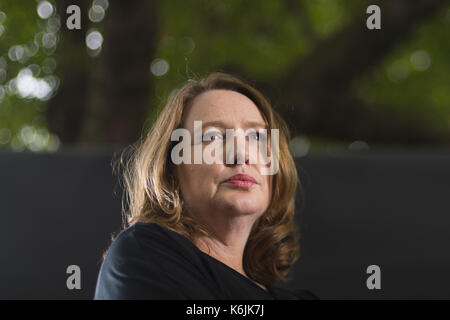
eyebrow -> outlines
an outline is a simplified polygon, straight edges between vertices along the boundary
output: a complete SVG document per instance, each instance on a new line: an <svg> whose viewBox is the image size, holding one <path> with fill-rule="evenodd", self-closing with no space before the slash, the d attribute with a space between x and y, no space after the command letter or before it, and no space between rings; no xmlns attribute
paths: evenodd
<svg viewBox="0 0 450 320"><path fill-rule="evenodd" d="M207 127L212 126L226 128L231 127L224 122L219 120L212 120L214 121L210 121L202 122L202 127ZM250 121L248 120L244 122L244 126L247 127L261 127L266 128L267 126L267 124L263 122L259 121Z"/></svg>

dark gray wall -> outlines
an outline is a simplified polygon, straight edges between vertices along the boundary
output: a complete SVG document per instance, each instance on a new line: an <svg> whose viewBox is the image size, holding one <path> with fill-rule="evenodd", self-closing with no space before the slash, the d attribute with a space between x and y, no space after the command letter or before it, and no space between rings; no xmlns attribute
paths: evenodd
<svg viewBox="0 0 450 320"><path fill-rule="evenodd" d="M52 154L16 153L0 153L0 244L2 248L0 258L0 298L7 299L46 299L50 298L67 299L92 298L102 254L109 244L110 234L118 230L121 224L121 195L110 165L112 152L88 152L66 151ZM75 264L81 268L81 290L68 290L66 286L66 267ZM117 195L113 194L116 186Z"/></svg>
<svg viewBox="0 0 450 320"><path fill-rule="evenodd" d="M389 150L332 155L316 155L295 159L305 194L304 209L296 214L301 232L302 257L294 266L292 274L293 280L285 285L290 288L308 288L323 299L450 298L450 261L448 246L450 242L450 151L424 150L398 151ZM0 244L2 253L0 257L0 299L7 299L92 299L102 254L109 244L111 233L119 231L121 223L121 190L111 169L112 151L64 150L53 154L0 152ZM82 273L82 290L68 290L66 286L66 267L73 264L80 265ZM366 286L366 268L373 264L381 267L381 290L368 290Z"/></svg>
<svg viewBox="0 0 450 320"><path fill-rule="evenodd" d="M302 234L303 255L293 270L296 277L295 285L310 288L322 298L345 299L349 298L364 299L413 299L450 298L450 258L449 254L450 234L450 151L444 152L426 150L409 151L384 151L362 154L308 157L296 161L306 193L305 209L300 217ZM366 268L374 263L381 268L381 290L368 290L366 284Z"/></svg>

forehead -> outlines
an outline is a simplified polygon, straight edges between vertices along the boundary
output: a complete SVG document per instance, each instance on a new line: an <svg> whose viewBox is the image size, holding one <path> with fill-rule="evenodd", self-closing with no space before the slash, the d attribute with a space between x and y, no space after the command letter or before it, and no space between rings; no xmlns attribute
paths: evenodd
<svg viewBox="0 0 450 320"><path fill-rule="evenodd" d="M184 121L185 126L189 127L193 125L193 121L221 121L232 126L237 126L241 123L250 121L255 122L265 123L260 111L253 101L246 96L240 93L234 91L221 89L214 89L202 93L195 98L188 109Z"/></svg>

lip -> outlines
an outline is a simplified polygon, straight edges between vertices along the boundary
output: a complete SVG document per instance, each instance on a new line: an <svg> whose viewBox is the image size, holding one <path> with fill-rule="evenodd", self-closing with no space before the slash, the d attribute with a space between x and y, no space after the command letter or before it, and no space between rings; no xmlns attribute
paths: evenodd
<svg viewBox="0 0 450 320"><path fill-rule="evenodd" d="M245 174L236 174L225 180L224 183L232 185L238 188L244 189L248 189L255 184L257 184L257 182L252 176Z"/></svg>

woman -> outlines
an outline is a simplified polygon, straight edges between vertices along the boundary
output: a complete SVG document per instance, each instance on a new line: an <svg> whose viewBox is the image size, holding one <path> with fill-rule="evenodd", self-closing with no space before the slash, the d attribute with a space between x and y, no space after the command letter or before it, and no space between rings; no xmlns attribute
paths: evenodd
<svg viewBox="0 0 450 320"><path fill-rule="evenodd" d="M288 149L288 131L283 121L278 117L262 94L238 78L224 73L214 73L198 81L190 80L170 97L151 131L139 144L125 167L125 183L129 208L126 217L129 225L114 239L101 266L94 299L290 299L315 298L309 291L290 292L273 285L275 281L284 279L291 266L298 257L298 240L294 226L294 200L298 180L295 165ZM216 161L199 161L194 159L198 149L204 157L208 152ZM264 139L272 143L264 150L251 148ZM263 151L271 156L270 163L262 160ZM276 170L268 174L267 167L273 167L274 161L278 161ZM188 134L180 139L177 129ZM273 132L279 133L275 145ZM238 141L245 141L244 148ZM180 148L181 139L185 148Z"/></svg>

